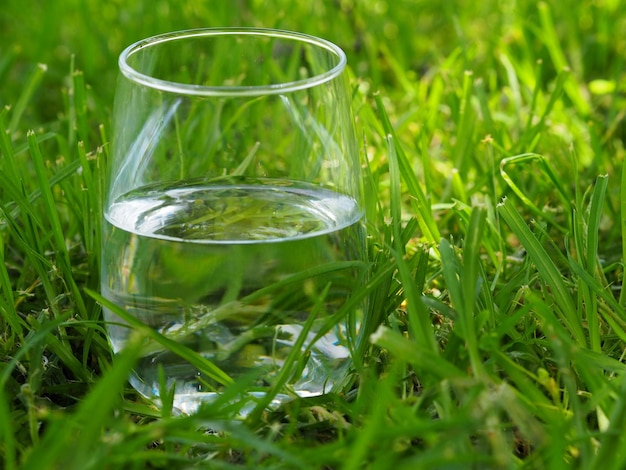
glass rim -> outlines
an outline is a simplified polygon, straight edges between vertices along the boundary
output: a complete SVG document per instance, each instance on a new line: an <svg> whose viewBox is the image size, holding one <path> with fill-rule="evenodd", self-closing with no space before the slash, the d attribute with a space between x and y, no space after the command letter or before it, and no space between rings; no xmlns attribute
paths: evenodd
<svg viewBox="0 0 626 470"><path fill-rule="evenodd" d="M327 40L308 34L279 29L243 27L230 27L228 28L201 28L176 31L156 35L135 42L124 49L119 56L118 63L119 69L122 74L133 82L161 91L194 96L230 97L237 96L257 96L273 94L282 94L314 87L331 80L340 75L346 67L347 61L345 52L337 45ZM337 64L322 73L303 79L265 85L258 85L236 86L198 85L165 80L157 78L141 72L129 65L128 60L132 55L145 48L156 46L165 42L201 37L222 36L238 36L236 35L272 37L307 43L328 51L337 56L338 60Z"/></svg>

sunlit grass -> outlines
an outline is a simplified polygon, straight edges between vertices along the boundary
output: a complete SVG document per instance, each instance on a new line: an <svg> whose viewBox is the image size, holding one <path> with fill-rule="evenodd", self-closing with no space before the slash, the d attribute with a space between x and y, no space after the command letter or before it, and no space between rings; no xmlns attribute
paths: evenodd
<svg viewBox="0 0 626 470"><path fill-rule="evenodd" d="M543 2L327 1L297 4L285 1L189 2L115 2L75 1L26 2L7 0L0 11L0 227L0 454L3 468L186 468L196 463L215 468L545 468L622 469L626 464L626 386L624 361L626 338L626 293L621 289L626 238L624 234L626 177L623 171L626 97L623 84L626 16L618 2ZM270 411L260 406L248 419L233 419L242 411L234 399L246 386L245 382L228 385L222 397L193 416L177 416L163 381L161 410L137 396L125 381L140 349L139 343L114 361L105 336L98 295L102 177L107 164L117 53L130 42L153 34L190 27L240 25L278 27L319 35L340 44L348 54L356 123L362 147L368 221L369 278L354 290L352 303L368 299L365 328L355 344L355 368L342 393L293 401ZM166 340L161 342L210 373L220 375L206 360Z"/></svg>

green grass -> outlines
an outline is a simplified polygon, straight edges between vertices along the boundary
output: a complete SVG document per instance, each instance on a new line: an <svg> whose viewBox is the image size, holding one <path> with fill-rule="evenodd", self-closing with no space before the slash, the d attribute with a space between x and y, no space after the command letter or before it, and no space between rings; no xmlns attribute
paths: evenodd
<svg viewBox="0 0 626 470"><path fill-rule="evenodd" d="M178 2L171 1L5 0L0 11L0 213L0 467L8 469L167 468L406 468L543 468L620 469L626 467L626 293L621 289L626 255L626 173L623 169L626 136L625 11L619 0L542 2L397 0ZM355 302L368 297L369 332L358 345L353 378L342 394L294 401L272 412L258 408L244 421L232 420L240 409L229 399L247 384L232 384L221 399L194 416L172 416L170 392L164 393L161 411L139 398L125 381L139 350L140 339L114 362L105 336L98 291L102 179L107 163L117 55L129 43L152 34L184 28L240 25L276 27L319 35L340 44L348 53L355 116L363 153L369 227L369 280L354 292ZM216 373L204 359L156 337L209 373Z"/></svg>

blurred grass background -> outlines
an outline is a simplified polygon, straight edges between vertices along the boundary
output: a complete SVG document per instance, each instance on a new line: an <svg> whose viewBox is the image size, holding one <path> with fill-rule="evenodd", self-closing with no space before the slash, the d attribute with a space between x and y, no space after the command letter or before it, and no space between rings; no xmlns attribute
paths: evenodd
<svg viewBox="0 0 626 470"><path fill-rule="evenodd" d="M626 297L621 288L626 253L623 166L626 135L626 6L621 0L545 1L322 0L315 2L277 0L189 1L1 0L0 19L0 122L6 131L0 140L0 287L1 339L0 454L4 468L187 468L193 464L217 468L543 468L619 469L624 468ZM244 25L288 29L321 36L338 44L348 53L356 119L363 148L370 225L371 283L362 289L370 298L370 312L382 326L372 337L356 387L342 396L306 401L238 426L228 421L233 411L223 404L198 416L171 418L167 407L160 413L133 394L124 381L133 360L133 348L113 366L96 301L85 290L98 287L99 205L119 52L128 44L153 34L188 28Z"/></svg>

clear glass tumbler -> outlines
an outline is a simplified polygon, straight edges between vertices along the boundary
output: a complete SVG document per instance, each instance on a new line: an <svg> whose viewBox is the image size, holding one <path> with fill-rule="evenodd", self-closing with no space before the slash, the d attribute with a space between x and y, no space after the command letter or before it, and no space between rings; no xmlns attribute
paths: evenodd
<svg viewBox="0 0 626 470"><path fill-rule="evenodd" d="M360 165L345 74L346 56L335 44L307 35L277 30L237 28L188 30L156 36L133 44L122 52L115 100L112 160L109 164L102 252L102 295L145 324L205 357L234 380L246 379L246 397L260 397L279 386L274 402L328 393L342 384L359 323L359 312L348 308L346 301L362 278L365 252ZM130 382L138 392L159 402L159 370L164 371L168 387L175 386L174 407L188 414L224 389L224 384L206 375L158 342L148 341ZM132 329L110 310L104 309L108 332L115 353L123 348Z"/></svg>

